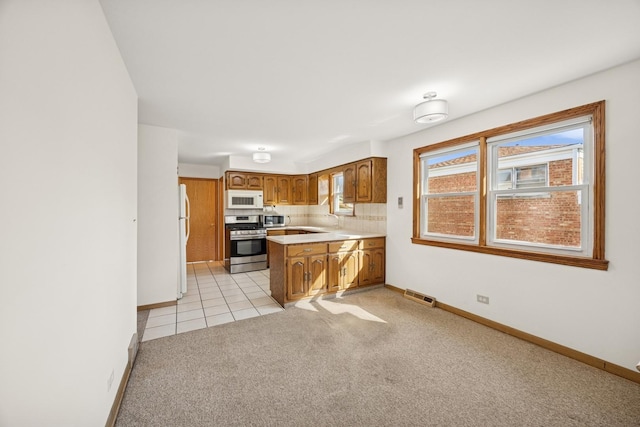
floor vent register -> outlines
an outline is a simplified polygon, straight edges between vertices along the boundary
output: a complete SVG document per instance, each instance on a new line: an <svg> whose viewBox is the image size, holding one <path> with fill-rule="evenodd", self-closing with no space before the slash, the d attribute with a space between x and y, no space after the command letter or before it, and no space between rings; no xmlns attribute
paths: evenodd
<svg viewBox="0 0 640 427"><path fill-rule="evenodd" d="M404 297L422 304L432 307L434 307L436 303L436 299L433 297L408 289L406 289L404 293Z"/></svg>

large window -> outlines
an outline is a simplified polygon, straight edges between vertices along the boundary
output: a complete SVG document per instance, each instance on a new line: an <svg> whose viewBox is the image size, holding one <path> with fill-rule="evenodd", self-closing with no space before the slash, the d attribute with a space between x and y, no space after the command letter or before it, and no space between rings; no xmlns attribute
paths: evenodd
<svg viewBox="0 0 640 427"><path fill-rule="evenodd" d="M414 150L414 166L417 170L416 201L413 242L423 244L600 269L606 269L608 264L604 257L604 101L584 106Z"/></svg>

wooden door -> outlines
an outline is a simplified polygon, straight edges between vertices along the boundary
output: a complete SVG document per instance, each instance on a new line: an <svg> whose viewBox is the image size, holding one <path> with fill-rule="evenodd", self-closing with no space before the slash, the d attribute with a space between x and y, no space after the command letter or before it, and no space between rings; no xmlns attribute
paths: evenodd
<svg viewBox="0 0 640 427"><path fill-rule="evenodd" d="M291 178L288 176L277 176L277 204L291 204L291 196L292 192L291 185Z"/></svg>
<svg viewBox="0 0 640 427"><path fill-rule="evenodd" d="M353 287L358 286L359 264L359 253L356 251L343 254L341 263L343 271L342 280L342 288L347 289Z"/></svg>
<svg viewBox="0 0 640 427"><path fill-rule="evenodd" d="M246 177L244 173L236 172L227 172L226 177L227 175L227 189L247 189Z"/></svg>
<svg viewBox="0 0 640 427"><path fill-rule="evenodd" d="M187 178L180 178L179 182L186 185L187 192L190 202L190 233L187 245L187 262L191 262L215 260L220 260L217 252L218 240L216 234L218 218L217 211L217 196L218 180L209 179Z"/></svg>
<svg viewBox="0 0 640 427"><path fill-rule="evenodd" d="M263 188L263 177L260 175L252 175L248 174L246 177L246 188L250 190L262 190Z"/></svg>
<svg viewBox="0 0 640 427"><path fill-rule="evenodd" d="M291 178L292 182L292 203L297 204L306 205L308 197L308 189L307 178L306 174L301 176L295 176Z"/></svg>
<svg viewBox="0 0 640 427"><path fill-rule="evenodd" d="M330 174L324 174L318 175L317 184L317 193L318 191L317 200L317 204L322 205L329 205L330 191L329 189L330 185Z"/></svg>
<svg viewBox="0 0 640 427"><path fill-rule="evenodd" d="M343 188L343 203L354 203L356 200L356 171L355 164L351 164L345 166L343 170L344 190Z"/></svg>
<svg viewBox="0 0 640 427"><path fill-rule="evenodd" d="M381 248L371 250L372 254L370 261L372 262L371 269L371 277L372 283L384 283L385 279L385 250Z"/></svg>
<svg viewBox="0 0 640 427"><path fill-rule="evenodd" d="M356 168L357 183L356 188L356 202L372 202L372 160L365 160L357 163Z"/></svg>
<svg viewBox="0 0 640 427"><path fill-rule="evenodd" d="M326 292L327 288L326 255L316 255L308 258L308 274L309 280L308 291L308 295L314 295Z"/></svg>
<svg viewBox="0 0 640 427"><path fill-rule="evenodd" d="M310 174L308 177L308 205L318 205L318 174Z"/></svg>
<svg viewBox="0 0 640 427"><path fill-rule="evenodd" d="M264 187L263 194L263 201L264 205L275 205L277 202L277 176L269 175L264 177L263 183Z"/></svg>
<svg viewBox="0 0 640 427"><path fill-rule="evenodd" d="M360 269L358 280L359 278L359 285L368 285L373 283L372 278L372 274L371 270L373 261L372 260L372 250L363 250L360 254Z"/></svg>
<svg viewBox="0 0 640 427"><path fill-rule="evenodd" d="M339 253L333 253L328 255L328 264L327 287L329 292L334 292L340 290L341 286L341 279L342 275L341 264L341 257Z"/></svg>
<svg viewBox="0 0 640 427"><path fill-rule="evenodd" d="M306 266L306 261L305 257L292 257L287 260L287 272L286 276L287 286L287 299L290 300L299 299L306 296L307 287L306 286L306 275L307 271Z"/></svg>

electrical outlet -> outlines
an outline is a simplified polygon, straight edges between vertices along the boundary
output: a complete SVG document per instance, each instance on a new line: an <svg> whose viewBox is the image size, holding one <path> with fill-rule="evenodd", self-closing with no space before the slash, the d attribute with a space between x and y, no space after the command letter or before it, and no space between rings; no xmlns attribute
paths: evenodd
<svg viewBox="0 0 640 427"><path fill-rule="evenodd" d="M477 302L485 304L489 304L489 298L490 297L478 294L477 295Z"/></svg>
<svg viewBox="0 0 640 427"><path fill-rule="evenodd" d="M112 385L114 378L114 371L113 368L108 378L107 383L108 389L107 391L109 392L112 386Z"/></svg>

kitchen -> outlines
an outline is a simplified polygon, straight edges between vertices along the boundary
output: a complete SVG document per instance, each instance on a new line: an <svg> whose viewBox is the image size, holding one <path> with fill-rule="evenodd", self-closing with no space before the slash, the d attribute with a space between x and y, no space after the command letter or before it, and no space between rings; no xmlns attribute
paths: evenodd
<svg viewBox="0 0 640 427"><path fill-rule="evenodd" d="M292 200L296 205L263 205L263 190L256 190L273 174L228 172L219 180L212 180L214 189L221 187L218 193L205 199L202 195L192 193L191 198L195 200L206 200L210 203L219 202L218 206L224 206L225 210L219 210L214 206L208 206L205 213L219 211L219 217L212 216L200 225L207 230L215 223L220 225L214 228L222 232L218 239L225 246L220 252L220 262L234 278L245 278L243 273L260 271L266 268L266 234L280 232L289 234L307 232L311 229L321 235L342 230L360 238L383 237L386 224L386 203L381 203L386 198L386 159L375 157L327 169L304 177L304 197L298 196ZM178 301L177 326L175 315L175 299L157 302L138 308L153 309L142 340L151 339L213 325L251 315L256 315L271 307L243 305L232 301L227 312L207 306L215 302L209 288L202 306L191 306L195 298L189 291ZM357 169L360 165L360 185L354 185L352 198L376 203L353 203L351 216L338 216L330 213L329 196L331 186L327 181L328 177ZM247 181L249 176L257 181L252 190L231 188L225 191L224 187L238 187L233 178L241 174ZM158 173L146 171L145 175L155 177L148 183L157 187L149 192L157 196L166 188ZM181 182L187 183L187 191L192 186L203 186L203 178L189 179L181 177ZM199 233L191 226L189 242L194 243L193 235L210 240L206 233ZM168 275L172 264L153 264L154 275L164 267ZM164 233L168 238L170 229L155 229L153 233L156 242ZM254 283L263 288L253 295L248 295L246 299L265 297L258 292L270 290L262 283ZM158 135L154 135L154 155L161 153ZM357 258L355 263L368 263L370 251L365 251L363 259ZM378 268L384 268L384 253L377 262ZM253 280L260 279L261 275L251 274L246 279ZM362 278L362 286L372 284L371 280ZM382 271L376 283L381 284L385 279ZM195 273L210 275L204 267ZM155 280L151 285L154 290L158 289L159 281ZM171 283L167 282L167 294L171 296ZM168 311L172 306L174 318L170 320ZM146 250L161 250L156 245ZM285 175L279 175L282 182L286 182ZM167 191L167 205L172 196ZM159 216L158 209L149 214ZM196 208L193 201L189 204L192 210ZM192 280L191 287L200 286ZM144 131L159 131L145 127ZM211 263L204 263L212 268L217 268ZM323 293L332 287L327 284ZM177 329L169 329L172 322ZM376 249L376 255L385 249ZM139 291L144 291L145 287L139 286ZM217 269L217 275L224 273ZM224 295L214 295L220 299ZM281 298L280 305L285 305Z"/></svg>

